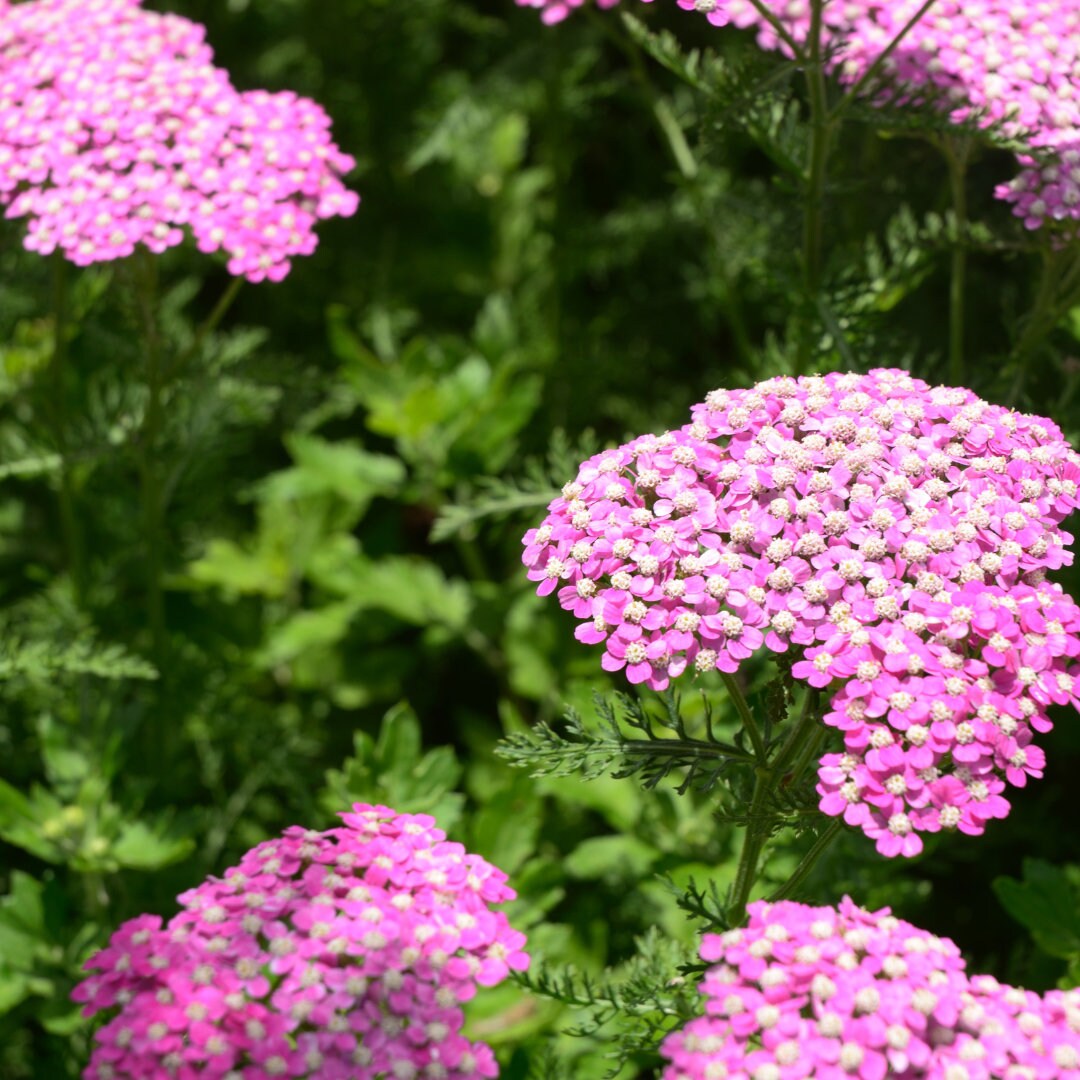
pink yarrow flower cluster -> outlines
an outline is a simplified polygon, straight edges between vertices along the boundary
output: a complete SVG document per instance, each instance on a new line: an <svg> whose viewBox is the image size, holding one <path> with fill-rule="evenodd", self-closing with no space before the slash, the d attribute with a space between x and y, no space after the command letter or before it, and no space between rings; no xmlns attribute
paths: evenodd
<svg viewBox="0 0 1080 1080"><path fill-rule="evenodd" d="M1017 156L1021 169L1016 178L995 188L996 196L1013 204L1014 212L1032 230L1050 222L1080 221L1080 95L1075 94L1077 66L1080 62L1080 0L938 0L910 31L879 69L897 85L918 93L933 89L957 123L974 118L982 127L994 126L1029 143L1034 153ZM822 39L830 68L845 84L854 84L873 66L923 5L921 0L831 0L823 6ZM792 53L781 34L750 0L677 0L680 7L704 14L712 24L753 30L762 49ZM762 5L798 45L806 43L810 28L810 0L763 0ZM543 9L546 22L558 21L582 0L517 0Z"/></svg>
<svg viewBox="0 0 1080 1080"><path fill-rule="evenodd" d="M235 90L226 72L214 66L202 27L179 16L143 11L138 0L37 0L16 4L0 0L0 199L9 218L27 218L26 248L44 254L58 251L79 266L128 256L140 245L156 253L179 244L189 229L201 251L227 253L229 272L255 281L283 279L296 255L310 254L318 243L313 228L319 219L353 214L359 199L340 180L356 163L330 140L328 117L316 103L293 94Z"/></svg>
<svg viewBox="0 0 1080 1080"><path fill-rule="evenodd" d="M1045 573L1072 562L1061 522L1077 505L1080 460L1053 423L988 404L968 390L930 386L900 370L868 373L770 379L747 390L714 390L682 429L643 437L590 458L524 541L528 576L580 620L577 639L604 647L602 667L659 691L686 672L734 671L762 645L788 659L792 675L832 698L823 720L844 734L844 753L824 756L819 773L822 811L862 828L887 856L921 851L920 833L952 828L973 835L1010 809L1002 791L1042 775L1045 758L1033 737L1051 729L1048 706L1076 702L1080 687L1080 609Z"/></svg>
<svg viewBox="0 0 1080 1080"><path fill-rule="evenodd" d="M106 1014L84 1080L268 1080L285 1077L333 1080L451 1080L499 1075L491 1048L463 1037L461 1003L528 965L523 939L491 905L515 898L503 873L444 837L430 816L398 814L384 806L358 805L342 816L345 827L319 832L296 827L248 852L238 866L180 896L182 910L163 926L160 917L146 915L125 923L86 965L91 974L73 992L87 1016Z"/></svg>
<svg viewBox="0 0 1080 1080"><path fill-rule="evenodd" d="M886 1077L917 1080L1076 1080L1080 1077L1080 991L1036 993L1004 986L991 976L968 975L956 945L892 916L887 909L870 914L846 898L837 909L789 902L751 904L749 926L704 938L701 957L714 964L704 978L705 1014L667 1037L661 1051L669 1063L662 1080L882 1080Z"/></svg>

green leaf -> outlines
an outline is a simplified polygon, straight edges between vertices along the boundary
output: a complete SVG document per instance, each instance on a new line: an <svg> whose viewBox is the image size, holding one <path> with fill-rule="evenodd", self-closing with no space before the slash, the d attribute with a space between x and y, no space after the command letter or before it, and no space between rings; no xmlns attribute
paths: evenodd
<svg viewBox="0 0 1080 1080"><path fill-rule="evenodd" d="M212 539L207 546L205 554L188 567L189 577L199 586L220 588L227 596L252 595L279 597L285 593L291 579L291 568L285 553L261 545L253 551L248 551L232 541L224 539Z"/></svg>
<svg viewBox="0 0 1080 1080"><path fill-rule="evenodd" d="M586 880L609 879L625 883L636 882L647 875L659 856L655 848L633 836L614 835L588 838L566 857L564 864L568 874L573 877Z"/></svg>
<svg viewBox="0 0 1080 1080"><path fill-rule="evenodd" d="M369 452L351 440L329 441L314 435L293 433L284 440L296 464L295 467L272 474L256 488L256 495L264 500L285 501L324 495L333 495L347 503L365 508L375 496L395 494L407 477L405 466L398 458Z"/></svg>
<svg viewBox="0 0 1080 1080"><path fill-rule="evenodd" d="M177 862L188 856L194 848L194 841L191 837L171 835L169 826L164 821L151 824L141 821L136 821L124 826L118 837L111 846L111 855L119 865L131 869L156 870Z"/></svg>
<svg viewBox="0 0 1080 1080"><path fill-rule="evenodd" d="M1071 959L1080 954L1080 896L1064 870L1060 867L1039 859L1025 859L1022 865L1023 881L1000 876L993 883L995 894L1010 915L1028 929L1040 949L1054 957Z"/></svg>
<svg viewBox="0 0 1080 1080"><path fill-rule="evenodd" d="M346 635L360 607L352 599L324 606L317 609L300 611L270 629L265 644L257 655L256 662L262 668L271 669L280 664L287 663L312 650L337 645Z"/></svg>
<svg viewBox="0 0 1080 1080"><path fill-rule="evenodd" d="M331 558L312 560L311 577L314 583L347 599L356 610L373 609L384 611L409 624L426 627L436 623L459 633L466 627L472 607L472 597L467 582L448 579L436 565L419 557L395 556L372 560L361 555L342 559L336 551Z"/></svg>
<svg viewBox="0 0 1080 1080"><path fill-rule="evenodd" d="M0 838L46 861L53 862L62 862L62 851L51 839L61 837L65 831L64 807L47 791L39 787L33 789L30 799L5 781L0 780Z"/></svg>
<svg viewBox="0 0 1080 1080"><path fill-rule="evenodd" d="M90 676L111 680L129 679L152 680L158 677L157 669L147 661L129 652L120 644L102 644L87 636L65 645L49 641L34 641L25 644L9 641L0 646L0 679L9 679L18 676L41 682L50 682L60 675Z"/></svg>
<svg viewBox="0 0 1080 1080"><path fill-rule="evenodd" d="M47 939L43 902L43 885L33 877L21 871L14 871L11 878L11 891L0 900L0 967L28 971L32 969L35 954Z"/></svg>
<svg viewBox="0 0 1080 1080"><path fill-rule="evenodd" d="M0 480L15 477L23 479L27 479L58 472L62 466L62 459L60 455L53 453L42 454L0 464Z"/></svg>
<svg viewBox="0 0 1080 1080"><path fill-rule="evenodd" d="M354 802L385 803L402 812L432 814L443 829L451 829L460 816L465 797L454 790L462 777L462 768L451 747L438 747L423 753L419 721L409 703L399 702L384 715L377 740L362 731L354 733L354 755L346 760L340 770L330 770L326 775L326 785L319 800L331 814L344 810Z"/></svg>
<svg viewBox="0 0 1080 1080"><path fill-rule="evenodd" d="M478 810L471 820L472 846L503 871L512 876L535 852L543 815L542 804L535 794L531 784L515 782L512 786L499 791Z"/></svg>

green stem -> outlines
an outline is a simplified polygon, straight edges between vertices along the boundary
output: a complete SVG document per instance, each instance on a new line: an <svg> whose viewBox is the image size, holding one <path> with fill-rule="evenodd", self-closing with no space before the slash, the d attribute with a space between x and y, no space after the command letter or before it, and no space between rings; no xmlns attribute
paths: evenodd
<svg viewBox="0 0 1080 1080"><path fill-rule="evenodd" d="M964 329L967 259L967 222L966 174L971 142L965 138L954 139L947 137L942 142L942 149L948 165L950 188L956 232L951 259L949 313L949 362L950 378L954 386L962 386L964 382Z"/></svg>
<svg viewBox="0 0 1080 1080"><path fill-rule="evenodd" d="M803 50L780 19L776 16L775 12L769 8L760 0L749 0L752 5L763 19L771 26L781 40L788 48L794 57L800 60L805 59ZM811 0L811 4L818 4L818 0Z"/></svg>
<svg viewBox="0 0 1080 1080"><path fill-rule="evenodd" d="M843 824L843 818L836 818L831 821L817 838L788 879L768 897L770 903L790 896L809 875L814 866L838 835Z"/></svg>
<svg viewBox="0 0 1080 1080"><path fill-rule="evenodd" d="M925 0L896 36L847 92L834 109L831 115L833 121L838 120L843 113L877 77L892 54L907 35L938 0Z"/></svg>
<svg viewBox="0 0 1080 1080"><path fill-rule="evenodd" d="M812 0L808 44L809 48L805 65L810 111L810 140L806 187L806 203L803 236L804 279L807 297L811 302L819 290L821 273L824 225L824 198L828 156L832 132L827 99L827 92L822 47L822 27L824 0Z"/></svg>
<svg viewBox="0 0 1080 1080"><path fill-rule="evenodd" d="M747 818L747 827L728 906L728 917L731 926L741 925L745 918L747 904L758 877L760 859L773 824L766 811L772 794L783 781L790 762L801 759L805 745L818 739L820 725L814 706L819 696L813 690L806 695L800 716L772 760L767 765L758 768Z"/></svg>
<svg viewBox="0 0 1080 1080"><path fill-rule="evenodd" d="M739 684L732 674L722 672L721 677L727 690L733 701L740 718L753 746L755 756L760 765L764 766L767 761L767 749L761 732Z"/></svg>
<svg viewBox="0 0 1080 1080"><path fill-rule="evenodd" d="M190 345L169 365L166 381L176 377L193 357L197 355L206 339L217 327L234 302L242 287L245 279L241 277L234 277L219 298L211 312L198 328Z"/></svg>
<svg viewBox="0 0 1080 1080"><path fill-rule="evenodd" d="M746 831L727 910L729 925L733 927L742 924L746 917L746 909L753 887L757 880L760 857L769 835L771 824L764 811L772 788L773 774L771 769L759 767L750 804Z"/></svg>
<svg viewBox="0 0 1080 1080"><path fill-rule="evenodd" d="M71 473L67 432L67 415L66 385L68 349L68 308L67 265L61 254L51 256L53 324L53 352L51 360L51 410L55 444L61 460L60 471L59 506L67 560L76 606L81 610L85 605L85 563L82 540L82 532L75 507L74 486Z"/></svg>
<svg viewBox="0 0 1080 1080"><path fill-rule="evenodd" d="M164 374L162 360L162 346L157 318L157 264L153 257L140 251L134 258L134 291L143 338L148 399L139 442L140 492L144 542L146 555L146 606L154 659L162 671L167 642L162 583L164 554L162 485L159 468L159 446L163 425L163 404Z"/></svg>
<svg viewBox="0 0 1080 1080"><path fill-rule="evenodd" d="M1018 370L1006 402L1011 407L1019 397L1029 364L1036 351L1058 324L1065 313L1080 302L1080 252L1067 249L1044 251L1040 281L1032 308L1024 322L1024 328L1011 353L1011 358Z"/></svg>
<svg viewBox="0 0 1080 1080"><path fill-rule="evenodd" d="M713 242L709 250L710 265L723 282L722 307L730 328L736 353L741 362L748 363L753 359L753 346L740 306L735 300L735 277L731 270L729 255L714 224L707 196L702 186L699 163L685 136L683 129L668 102L657 90L649 75L640 47L629 32L616 32L610 19L598 15L590 6L587 11L597 27L613 41L629 60L633 74L649 107L687 190L688 195L700 221L711 233Z"/></svg>
<svg viewBox="0 0 1080 1080"><path fill-rule="evenodd" d="M820 725L816 707L819 699L819 693L812 688L807 691L800 714L774 759L772 766L778 777L782 777L792 759L797 757L809 737L817 731Z"/></svg>

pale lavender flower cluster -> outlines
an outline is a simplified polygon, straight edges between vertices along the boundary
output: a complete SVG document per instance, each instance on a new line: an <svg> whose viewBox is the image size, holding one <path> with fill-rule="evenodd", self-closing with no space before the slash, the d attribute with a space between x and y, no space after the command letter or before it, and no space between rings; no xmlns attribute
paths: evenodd
<svg viewBox="0 0 1080 1080"><path fill-rule="evenodd" d="M319 219L353 214L359 201L339 179L355 165L330 139L328 117L316 103L290 93L240 92L233 87L226 72L214 66L202 27L180 17L143 11L138 0L37 0L16 4L0 0L0 200L9 218L28 218L27 248L45 255L57 250L79 266L125 257L141 245L156 253L180 243L189 228L202 252L225 251L230 273L255 281L284 278L294 256L312 253L317 244L314 227Z"/></svg>
<svg viewBox="0 0 1080 1080"><path fill-rule="evenodd" d="M1029 229L1049 223L1080 221L1080 94L1076 90L1076 73L1080 58L1080 0L938 0L883 62L880 71L898 85L920 93L932 88L940 94L957 123L973 117L981 126L999 125L1004 132L1028 141L1036 155L1019 154L1020 172L1014 180L997 186L994 194L1010 203ZM854 84L873 66L922 6L922 0L834 0L824 5L822 32L824 50L831 68L846 84ZM792 52L776 28L750 0L677 0L680 7L705 14L713 25L753 29L762 49ZM763 0L762 4L798 45L806 43L810 28L810 0ZM582 0L517 0L543 9L546 22L558 21Z"/></svg>
<svg viewBox="0 0 1080 1080"><path fill-rule="evenodd" d="M669 1063L662 1080L882 1080L887 1076L907 1080L1074 1080L1080 1079L1080 990L1042 995L1002 985L990 976L967 974L957 946L892 916L887 909L870 914L846 898L837 909L788 902L751 904L749 926L704 938L701 957L714 964L702 982L706 1014L667 1037L661 1051Z"/></svg>
<svg viewBox="0 0 1080 1080"><path fill-rule="evenodd" d="M762 645L791 659L791 674L832 696L824 721L844 734L845 752L821 759L821 810L862 828L887 856L921 851L920 833L952 828L974 835L1010 808L1002 792L1041 775L1045 759L1032 734L1049 730L1048 706L1076 702L1080 693L1080 608L1044 573L1072 561L1061 522L1077 506L1080 459L1052 422L990 405L966 389L932 387L901 370L771 379L746 390L714 390L682 429L643 437L592 457L551 505L545 522L524 537L527 574L580 620L577 639L604 647L602 666L659 691L685 672L733 671Z"/></svg>
<svg viewBox="0 0 1080 1080"><path fill-rule="evenodd" d="M179 897L184 908L164 926L158 916L143 916L124 924L86 966L92 972L73 993L88 1017L105 1011L110 1019L99 1030L85 1080L142 1080L165 1076L179 1080L271 1080L282 1076L326 1080L453 1080L499 1075L490 1047L463 1037L461 1005L481 986L491 986L529 965L523 939L491 905L515 898L503 873L444 837L430 816L398 814L384 806L357 805L343 816L345 827L319 832L296 827L248 852L238 866Z"/></svg>

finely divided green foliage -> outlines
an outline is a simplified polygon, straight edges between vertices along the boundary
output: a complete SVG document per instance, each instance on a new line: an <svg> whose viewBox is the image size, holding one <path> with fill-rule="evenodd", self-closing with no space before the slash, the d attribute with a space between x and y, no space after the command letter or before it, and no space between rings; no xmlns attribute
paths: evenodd
<svg viewBox="0 0 1080 1080"><path fill-rule="evenodd" d="M180 250L155 263L66 272L22 251L9 223L0 259L0 1076L68 1080L84 1065L87 1034L67 996L84 958L126 917L173 910L176 894L291 823L324 828L354 799L435 814L449 833L509 872L519 895L510 917L529 934L535 970L470 1005L474 1032L497 1047L505 1078L654 1076L658 1038L697 1008L696 934L729 925L744 829L770 841L753 894L833 901L845 890L958 938L983 970L1038 987L1077 974L1068 778L1080 764L1076 725L1055 731L1052 776L1028 787L993 839L946 842L903 872L874 858L859 837L832 838L816 810L809 762L792 762L783 785L753 808L753 749L722 683L687 682L679 698L619 697L561 612L536 598L520 567L520 536L590 454L632 432L663 431L715 385L742 385L782 371L903 365L932 381L945 381L959 317L965 382L985 397L1053 416L1074 439L1080 432L1076 249L1025 233L990 194L1011 168L998 135L947 128L932 109L850 103L830 145L819 273L800 254L813 127L800 66L660 3L574 19L551 31L509 1L179 0L166 6L206 22L219 59L241 84L291 88L326 103L339 143L359 157L360 214L322 229L320 250L279 286L246 287L216 320L229 281L214 261ZM804 703L763 664L740 683L769 748L780 746ZM950 163L964 162L965 212L950 197ZM958 259L967 274L962 308L948 299ZM159 343L156 374L148 366L147 335Z"/></svg>

